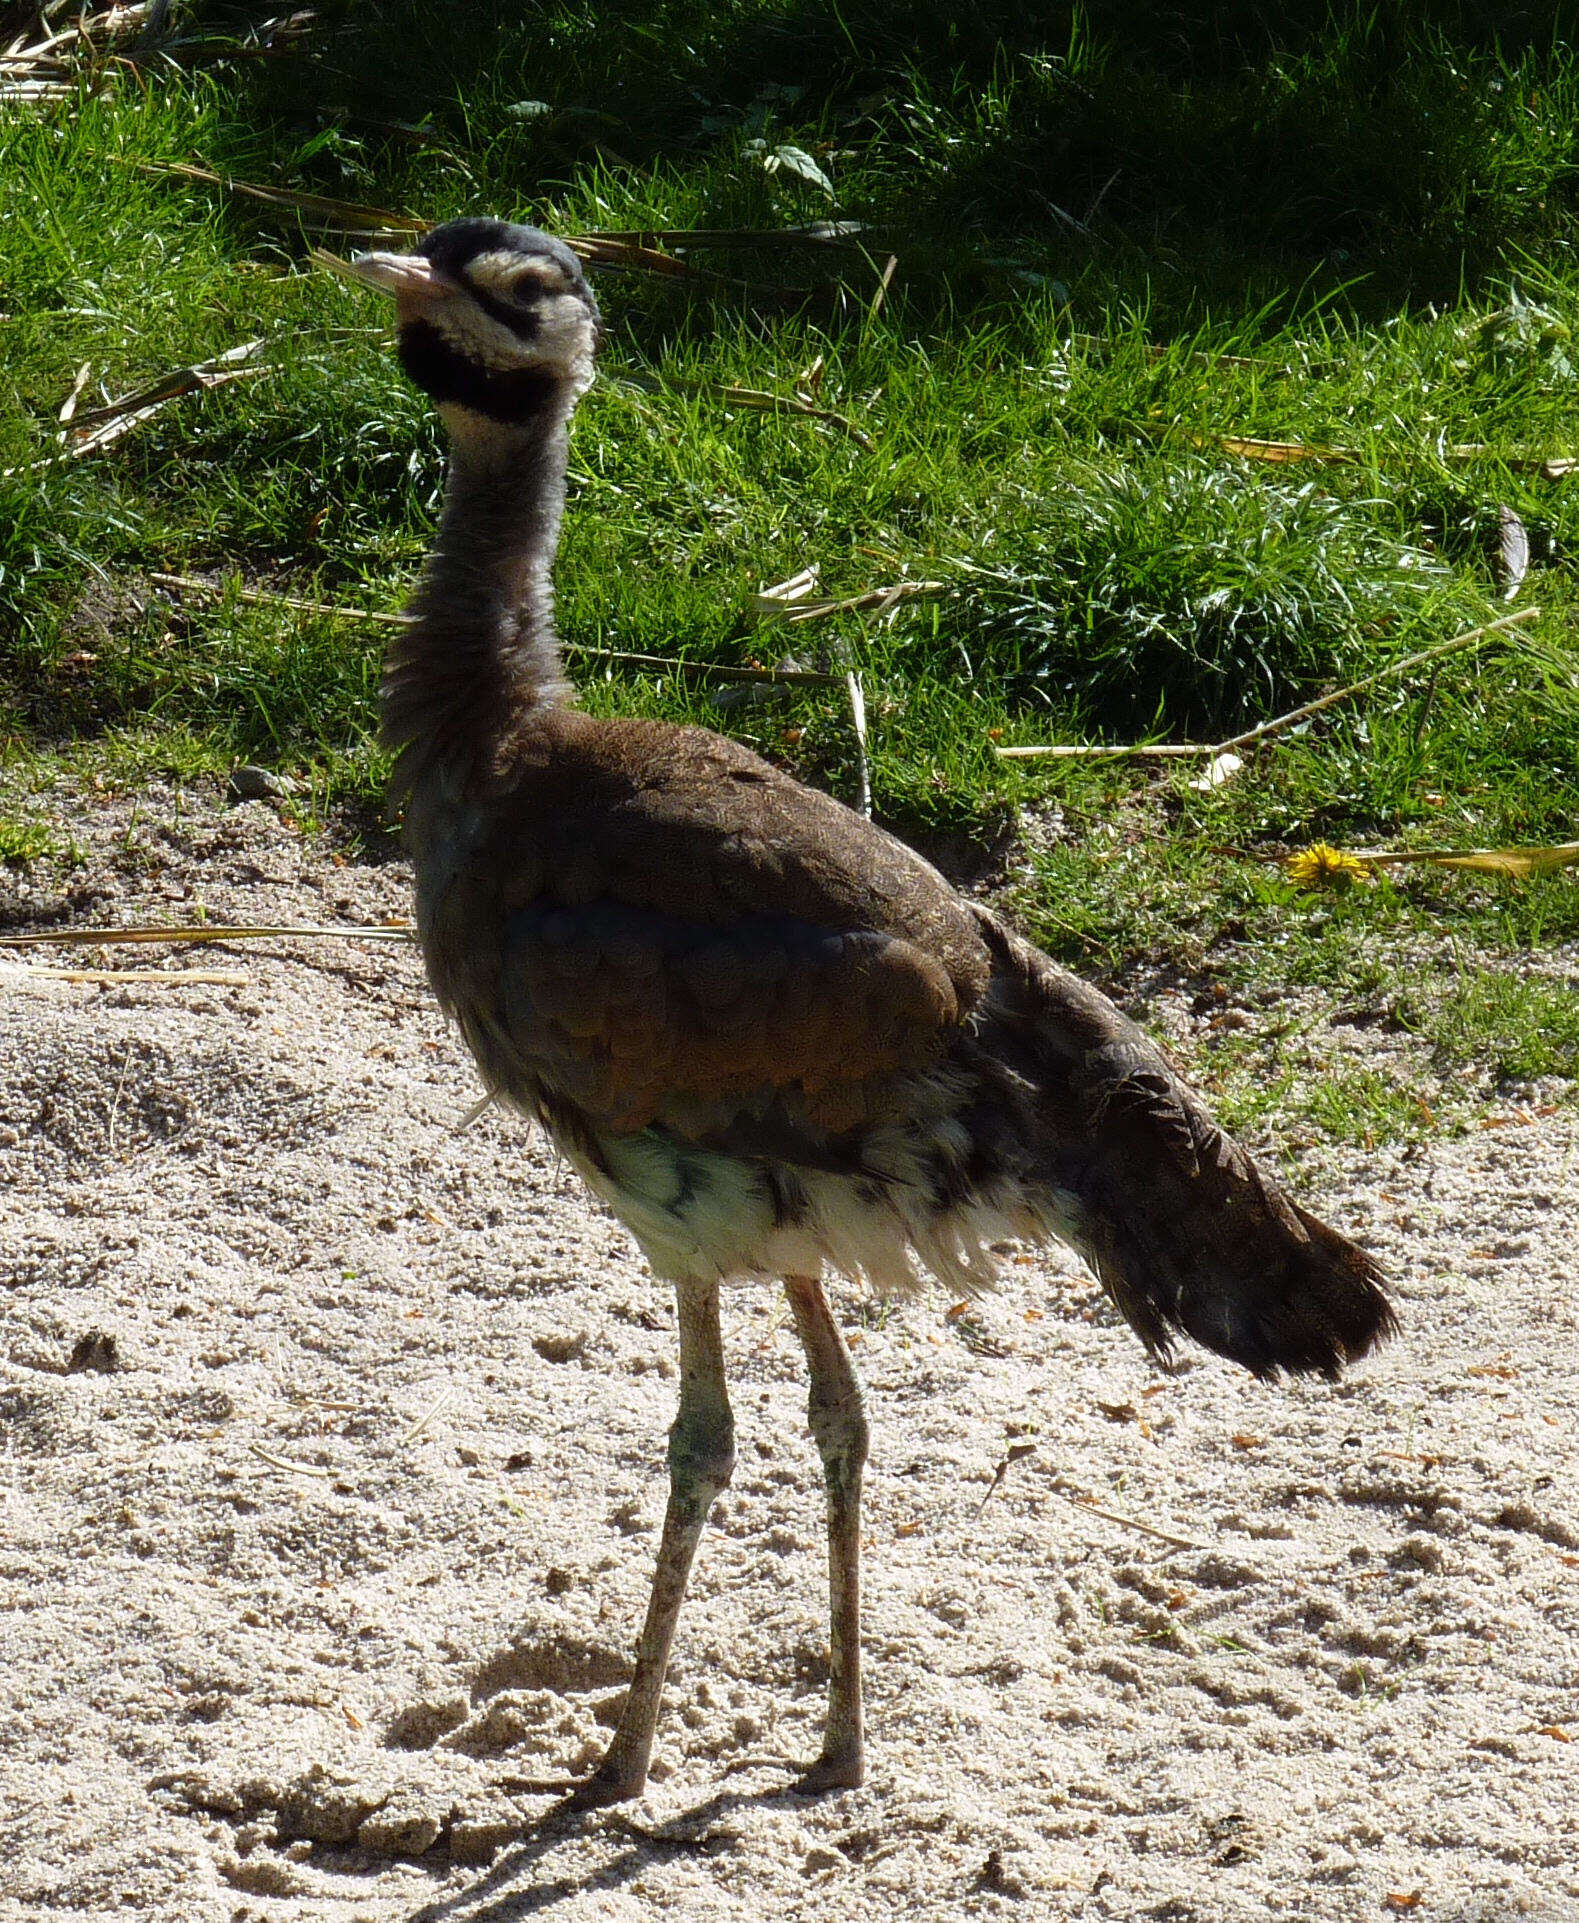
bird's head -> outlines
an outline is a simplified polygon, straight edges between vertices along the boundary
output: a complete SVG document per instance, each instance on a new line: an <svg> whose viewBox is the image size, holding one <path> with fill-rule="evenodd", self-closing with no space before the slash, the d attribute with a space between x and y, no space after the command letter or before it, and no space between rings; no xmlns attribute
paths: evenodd
<svg viewBox="0 0 1579 1923"><path fill-rule="evenodd" d="M409 254L371 252L340 262L318 257L346 277L376 287L395 298L401 362L411 380L431 396L454 430L470 415L506 429L529 422L576 399L591 383L600 322L599 310L576 255L561 241L534 228L487 218L465 218L433 228Z"/></svg>

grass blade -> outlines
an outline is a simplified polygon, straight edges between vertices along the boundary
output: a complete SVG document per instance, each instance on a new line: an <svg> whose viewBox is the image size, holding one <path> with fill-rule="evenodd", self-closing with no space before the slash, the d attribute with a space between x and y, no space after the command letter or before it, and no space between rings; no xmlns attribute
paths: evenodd
<svg viewBox="0 0 1579 1923"><path fill-rule="evenodd" d="M293 213L309 223L331 230L377 238L421 235L431 223L417 217L388 209L298 190L269 186L222 175L204 166L182 162L131 160L126 163L145 173L175 177L221 189L279 211Z"/></svg>

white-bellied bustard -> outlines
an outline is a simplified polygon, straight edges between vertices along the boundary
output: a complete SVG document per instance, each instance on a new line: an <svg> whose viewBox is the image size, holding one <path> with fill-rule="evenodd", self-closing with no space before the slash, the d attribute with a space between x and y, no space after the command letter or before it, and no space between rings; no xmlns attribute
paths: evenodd
<svg viewBox="0 0 1579 1923"><path fill-rule="evenodd" d="M364 254L345 270L394 296L404 369L436 402L453 446L443 521L412 615L388 660L382 716L414 870L421 941L434 990L461 1027L490 1091L539 1122L677 1292L682 1384L669 1444L670 1492L652 1592L625 1707L602 1764L577 1794L589 1806L642 1792L675 1623L706 1514L733 1472L734 1440L719 1323L719 1284L734 1277L782 1277L810 1369L810 1424L827 1476L832 1658L825 1745L799 1785L809 1791L860 1784L864 1771L859 1622L859 1507L868 1433L859 1386L820 1280L825 1266L881 1291L910 1290L927 1273L958 1295L990 1285L996 1239L1061 1240L1079 1250L1148 1347L1163 1354L1178 1331L1259 1373L1337 1371L1392 1328L1390 1305L1371 1257L1303 1210L1219 1128L1144 1033L887 833L718 734L648 721L594 718L576 709L555 642L551 574L564 497L568 421L592 378L599 313L573 252L538 230L471 218L437 228L410 255Z"/></svg>

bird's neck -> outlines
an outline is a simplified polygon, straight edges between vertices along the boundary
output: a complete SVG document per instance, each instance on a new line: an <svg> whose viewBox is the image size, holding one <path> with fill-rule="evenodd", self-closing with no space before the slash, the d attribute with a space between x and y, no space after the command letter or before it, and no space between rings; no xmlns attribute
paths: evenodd
<svg viewBox="0 0 1579 1923"><path fill-rule="evenodd" d="M545 383L543 403L528 419L504 427L457 408L444 408L453 443L441 525L425 573L410 608L411 626L390 651L383 687L382 732L385 745L398 751L395 791L406 792L427 772L442 769L450 785L464 790L500 771L520 724L534 711L567 702L573 695L562 669L554 619L552 574L565 488L568 421L579 391L571 382Z"/></svg>

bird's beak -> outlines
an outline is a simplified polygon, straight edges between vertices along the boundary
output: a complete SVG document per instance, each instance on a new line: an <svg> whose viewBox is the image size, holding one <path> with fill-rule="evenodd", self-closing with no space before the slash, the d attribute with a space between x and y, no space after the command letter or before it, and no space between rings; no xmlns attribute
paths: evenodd
<svg viewBox="0 0 1579 1923"><path fill-rule="evenodd" d="M455 282L420 254L400 254L378 251L361 254L346 260L314 248L312 256L317 264L345 279L375 287L395 297L442 298L455 290Z"/></svg>

